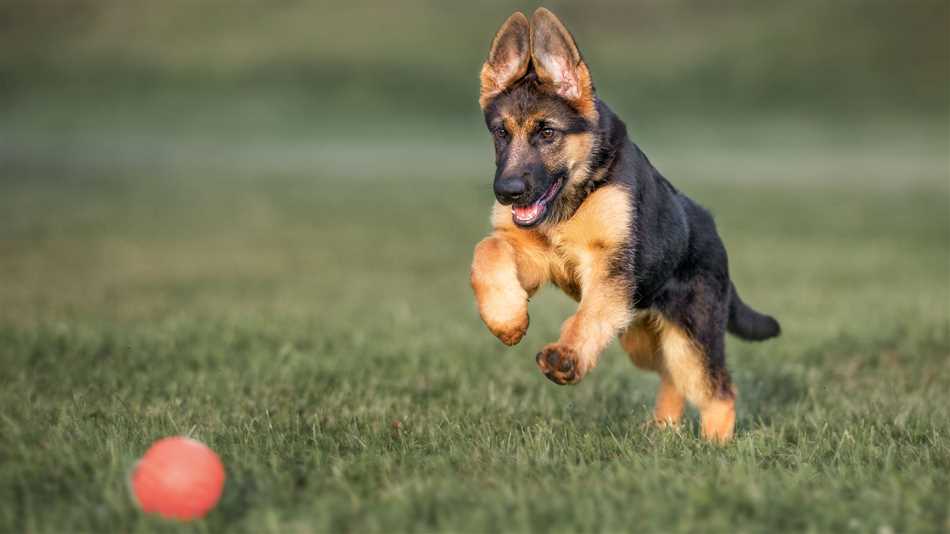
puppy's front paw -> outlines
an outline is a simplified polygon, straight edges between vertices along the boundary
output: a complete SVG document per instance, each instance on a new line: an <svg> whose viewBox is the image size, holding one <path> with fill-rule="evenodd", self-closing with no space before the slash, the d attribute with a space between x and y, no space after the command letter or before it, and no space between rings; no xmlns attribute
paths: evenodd
<svg viewBox="0 0 950 534"><path fill-rule="evenodd" d="M506 296L501 298L486 299L480 302L479 310L481 318L491 332L506 345L511 346L515 345L524 337L529 325L529 318L526 299L519 299Z"/></svg>
<svg viewBox="0 0 950 534"><path fill-rule="evenodd" d="M525 312L521 317L504 322L490 322L486 320L485 322L491 332L506 345L512 346L520 342L526 333L529 325L529 316Z"/></svg>
<svg viewBox="0 0 950 534"><path fill-rule="evenodd" d="M539 367L546 377L559 385L574 384L580 381L587 372L586 365L580 358L577 352L566 345L554 343L546 346L537 354L536 361Z"/></svg>

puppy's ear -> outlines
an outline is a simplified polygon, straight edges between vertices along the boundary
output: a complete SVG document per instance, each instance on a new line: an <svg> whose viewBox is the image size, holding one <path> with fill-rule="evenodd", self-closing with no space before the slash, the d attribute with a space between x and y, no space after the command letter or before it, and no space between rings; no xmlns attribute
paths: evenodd
<svg viewBox="0 0 950 534"><path fill-rule="evenodd" d="M530 33L528 20L522 12L516 12L505 21L493 39L488 58L481 71L481 80L480 105L484 108L490 100L526 74L530 58Z"/></svg>
<svg viewBox="0 0 950 534"><path fill-rule="evenodd" d="M552 12L542 7L534 12L531 22L531 53L534 68L540 81L551 86L558 95L574 105L585 115L596 115L594 88L588 68L581 55L571 34Z"/></svg>

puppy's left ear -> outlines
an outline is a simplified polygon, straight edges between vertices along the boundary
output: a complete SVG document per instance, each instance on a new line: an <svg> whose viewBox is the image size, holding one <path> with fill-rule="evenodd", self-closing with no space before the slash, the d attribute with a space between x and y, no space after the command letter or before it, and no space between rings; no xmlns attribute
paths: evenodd
<svg viewBox="0 0 950 534"><path fill-rule="evenodd" d="M534 68L542 82L550 85L557 94L578 108L582 114L590 116L596 115L595 93L589 70L581 55L571 34L556 16L550 11L542 7L534 12L531 22L531 53Z"/></svg>

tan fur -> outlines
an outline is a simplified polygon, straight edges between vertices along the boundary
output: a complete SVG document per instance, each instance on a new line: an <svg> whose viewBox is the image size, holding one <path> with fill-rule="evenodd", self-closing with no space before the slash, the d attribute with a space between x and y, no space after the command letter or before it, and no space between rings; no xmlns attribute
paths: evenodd
<svg viewBox="0 0 950 534"><path fill-rule="evenodd" d="M621 185L609 185L592 192L580 206L571 218L563 223L546 228L542 226L541 232L548 236L554 247L561 250L570 257L580 259L581 253L596 249L601 253L598 257L610 256L628 241L631 220L633 214L628 191Z"/></svg>
<svg viewBox="0 0 950 534"><path fill-rule="evenodd" d="M735 388L725 394L717 392L705 365L705 356L697 345L680 326L663 318L658 312L646 312L620 336L624 348L638 367L659 372L661 379L655 410L655 418L658 423L677 423L682 416L685 399L699 408L702 424L702 434L707 440L719 442L728 441L733 435L735 419Z"/></svg>
<svg viewBox="0 0 950 534"><path fill-rule="evenodd" d="M546 112L540 112L519 120L514 117L510 108L506 107L500 110L500 114L504 117L503 121L506 128L511 134L515 138L521 137L526 138L530 137L537 129L540 122L545 122L552 126L558 126L550 113Z"/></svg>
<svg viewBox="0 0 950 534"><path fill-rule="evenodd" d="M662 356L660 352L657 324L654 315L648 311L640 314L621 336L620 341L623 348L628 354L634 364L640 369L658 372L662 370Z"/></svg>
<svg viewBox="0 0 950 534"><path fill-rule="evenodd" d="M518 265L515 249L510 242L496 236L491 236L481 241L476 247L471 272L471 284L476 296L480 315L491 332L508 346L517 344L525 334L529 323L527 304L529 293L521 282L522 270Z"/></svg>
<svg viewBox="0 0 950 534"><path fill-rule="evenodd" d="M735 425L735 399L734 395L730 397L712 399L708 405L701 410L701 414L702 434L705 439L715 442L722 443L729 441L733 438Z"/></svg>
<svg viewBox="0 0 950 534"><path fill-rule="evenodd" d="M693 404L701 409L711 400L713 393L713 387L705 367L703 354L689 336L678 326L678 325L661 318L660 341L663 358L663 371L669 375L676 388Z"/></svg>
<svg viewBox="0 0 950 534"><path fill-rule="evenodd" d="M663 321L659 314L651 311L640 313L635 321L627 328L620 338L622 346L633 362L638 368L656 372L660 374L661 380L657 394L654 415L654 419L657 424L665 426L678 424L682 417L685 405L685 397L676 387L669 373L665 371L660 339L660 331L663 326Z"/></svg>
<svg viewBox="0 0 950 534"><path fill-rule="evenodd" d="M520 285L517 300L525 298L525 290L550 280L580 301L577 312L563 323L559 342L548 345L544 350L557 352L554 362L567 357L575 364L569 376L561 377L554 365L539 361L543 371L557 375L567 383L577 382L595 366L602 351L618 332L630 322L629 288L624 281L611 278L608 263L619 247L627 241L632 215L627 193L619 186L606 186L592 193L569 220L556 225L542 225L536 229L523 230L512 223L510 209L496 204L492 218L495 232L490 239L502 239L517 251ZM495 275L481 275L491 270L485 265L498 260L497 245L489 247L480 244L473 267L473 283L482 316L493 332L510 333L511 326L521 324L496 310L505 305L511 305L509 297L501 297L489 289L495 287L511 287L514 277L509 274L510 263L501 265ZM499 317L510 322L497 321Z"/></svg>
<svg viewBox="0 0 950 534"><path fill-rule="evenodd" d="M569 183L574 186L587 179L590 173L588 166L590 157L594 144L594 138L593 134L587 133L567 136L564 141L563 156L570 175Z"/></svg>
<svg viewBox="0 0 950 534"><path fill-rule="evenodd" d="M678 390L667 373L661 373L661 381L658 389L654 414L654 420L657 424L665 426L674 426L678 425L683 415L685 407L685 398L682 393Z"/></svg>

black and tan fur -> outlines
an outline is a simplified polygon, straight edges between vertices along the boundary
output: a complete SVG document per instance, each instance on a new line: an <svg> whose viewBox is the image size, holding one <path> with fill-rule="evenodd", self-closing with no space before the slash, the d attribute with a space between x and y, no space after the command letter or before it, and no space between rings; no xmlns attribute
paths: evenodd
<svg viewBox="0 0 950 534"><path fill-rule="evenodd" d="M779 335L779 324L772 318L756 312L741 302L729 277L726 253L709 213L672 186L628 137L624 123L596 96L590 74L570 33L550 11L540 8L529 21L521 12L511 16L496 34L481 73L481 106L496 146L495 204L492 215L493 233L476 245L471 280L481 317L494 335L510 346L519 342L528 328L528 299L542 286L551 282L580 303L575 313L563 323L559 340L543 347L535 359L543 374L558 384L575 384L594 368L603 349L617 336L637 367L657 372L661 378L655 413L658 424L677 424L687 401L700 409L703 436L718 442L733 437L736 393L725 364L724 338L727 330L743 338L759 340Z"/></svg>

